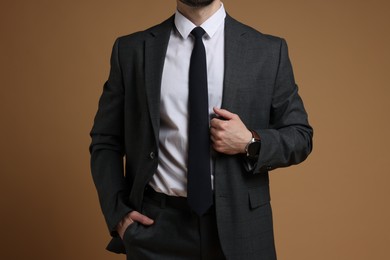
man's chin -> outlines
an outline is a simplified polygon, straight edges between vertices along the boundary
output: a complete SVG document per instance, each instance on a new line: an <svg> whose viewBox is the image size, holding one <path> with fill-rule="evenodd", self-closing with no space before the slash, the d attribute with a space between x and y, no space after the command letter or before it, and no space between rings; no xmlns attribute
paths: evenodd
<svg viewBox="0 0 390 260"><path fill-rule="evenodd" d="M179 1L191 7L204 7L209 5L215 1L213 0L181 0Z"/></svg>

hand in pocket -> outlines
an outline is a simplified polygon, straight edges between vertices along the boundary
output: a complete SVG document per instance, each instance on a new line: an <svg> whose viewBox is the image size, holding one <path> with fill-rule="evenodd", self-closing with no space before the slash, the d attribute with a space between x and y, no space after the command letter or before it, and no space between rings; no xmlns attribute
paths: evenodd
<svg viewBox="0 0 390 260"><path fill-rule="evenodd" d="M117 227L117 231L122 240L124 235L124 234L127 228L135 222L139 222L140 224L148 226L153 224L154 222L155 221L146 216L142 214L137 211L132 211L124 217Z"/></svg>

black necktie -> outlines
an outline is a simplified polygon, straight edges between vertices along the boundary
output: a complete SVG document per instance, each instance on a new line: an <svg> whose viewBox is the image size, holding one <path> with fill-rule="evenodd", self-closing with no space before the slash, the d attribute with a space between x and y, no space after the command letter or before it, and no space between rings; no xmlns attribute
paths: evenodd
<svg viewBox="0 0 390 260"><path fill-rule="evenodd" d="M209 124L207 74L206 53L202 38L205 32L201 27L196 27L191 33L195 39L194 47L191 55L189 77L189 129L188 166L188 174L187 193L188 203L193 211L200 216L204 214L209 209L212 204L211 176L210 165L210 147Z"/></svg>

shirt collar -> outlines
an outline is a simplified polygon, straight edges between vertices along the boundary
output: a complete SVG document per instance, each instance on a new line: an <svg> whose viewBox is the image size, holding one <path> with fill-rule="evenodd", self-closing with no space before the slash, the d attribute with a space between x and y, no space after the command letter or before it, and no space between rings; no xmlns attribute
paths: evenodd
<svg viewBox="0 0 390 260"><path fill-rule="evenodd" d="M211 39L221 24L223 23L226 16L226 12L222 3L221 2L221 7L210 17L202 24L199 26L201 27L205 30L207 35L208 35ZM197 26L194 24L177 10L176 9L175 18L175 25L177 29L181 36L185 39L187 39L192 30Z"/></svg>

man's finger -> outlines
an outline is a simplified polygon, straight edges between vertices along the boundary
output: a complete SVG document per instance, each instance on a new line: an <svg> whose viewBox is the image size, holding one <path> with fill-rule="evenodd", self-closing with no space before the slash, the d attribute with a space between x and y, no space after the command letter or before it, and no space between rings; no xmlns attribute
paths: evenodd
<svg viewBox="0 0 390 260"><path fill-rule="evenodd" d="M232 113L225 109L222 109L215 107L213 109L215 113L219 116L224 117L222 118L229 120L233 118L236 115Z"/></svg>
<svg viewBox="0 0 390 260"><path fill-rule="evenodd" d="M134 211L129 214L131 215L129 215L132 220L140 223L144 225L151 225L155 222L153 220L146 216L136 211Z"/></svg>
<svg viewBox="0 0 390 260"><path fill-rule="evenodd" d="M219 119L215 118L211 120L210 123L210 127L212 128L219 129L222 122L224 122L224 120Z"/></svg>

